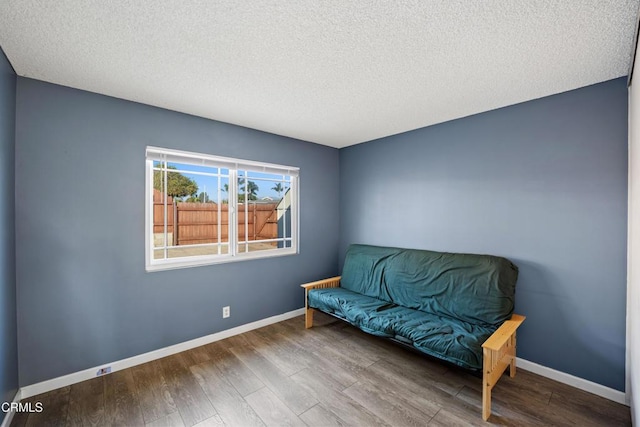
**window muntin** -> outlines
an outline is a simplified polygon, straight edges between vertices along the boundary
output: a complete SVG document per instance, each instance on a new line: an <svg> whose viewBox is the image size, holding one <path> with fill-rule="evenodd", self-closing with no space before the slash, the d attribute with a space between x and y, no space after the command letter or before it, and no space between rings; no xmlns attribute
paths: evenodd
<svg viewBox="0 0 640 427"><path fill-rule="evenodd" d="M146 160L147 167L146 180L147 208L146 223L146 267L149 271L298 253L297 168L152 147L147 147Z"/></svg>

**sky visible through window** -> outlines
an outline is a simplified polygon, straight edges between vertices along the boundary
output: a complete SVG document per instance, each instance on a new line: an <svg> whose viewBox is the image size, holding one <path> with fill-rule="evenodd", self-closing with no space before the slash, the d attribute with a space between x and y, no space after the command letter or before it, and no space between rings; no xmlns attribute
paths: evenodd
<svg viewBox="0 0 640 427"><path fill-rule="evenodd" d="M177 200L199 202L207 201L217 203L224 203L228 202L229 169L177 163L167 162L168 174L179 174L193 181L197 187L194 194L174 198ZM238 170L239 191L246 188L245 180L248 184L248 191L252 193L250 201L279 201L290 187L290 177L259 172ZM162 162L154 161L154 172L162 166ZM162 190L158 182L154 185L158 190ZM221 189L218 193L218 184ZM244 200L243 196L240 201Z"/></svg>

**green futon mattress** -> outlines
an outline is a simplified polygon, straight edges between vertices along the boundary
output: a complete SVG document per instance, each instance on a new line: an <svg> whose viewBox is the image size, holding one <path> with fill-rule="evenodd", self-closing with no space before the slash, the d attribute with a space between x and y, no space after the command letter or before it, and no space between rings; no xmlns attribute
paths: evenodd
<svg viewBox="0 0 640 427"><path fill-rule="evenodd" d="M411 344L419 350L427 354L447 361L464 368L477 370L482 368L482 344L497 328L490 326L479 326L445 316L440 316L405 307L338 287L309 290L308 299L309 306L343 319L366 332L374 335L396 339Z"/></svg>

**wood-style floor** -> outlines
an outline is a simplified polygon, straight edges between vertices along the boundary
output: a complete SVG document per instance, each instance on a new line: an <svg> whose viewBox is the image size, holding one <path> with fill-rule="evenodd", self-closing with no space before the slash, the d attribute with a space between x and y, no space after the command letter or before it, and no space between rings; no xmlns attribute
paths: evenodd
<svg viewBox="0 0 640 427"><path fill-rule="evenodd" d="M441 426L485 425L481 418L481 381L479 377L427 358L383 340L367 335L352 327L317 313L315 327L305 331L303 317L299 317L158 360L33 397L25 401L43 402L44 412L15 415L11 426L80 425L183 426L254 426L340 426L344 425ZM506 425L561 425L598 426L631 425L629 408L519 369L514 379L505 375L493 390L493 411L488 423Z"/></svg>

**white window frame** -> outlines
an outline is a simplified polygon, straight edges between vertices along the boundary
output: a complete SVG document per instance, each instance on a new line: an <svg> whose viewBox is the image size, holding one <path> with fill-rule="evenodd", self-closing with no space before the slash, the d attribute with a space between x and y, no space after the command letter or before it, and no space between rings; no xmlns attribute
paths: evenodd
<svg viewBox="0 0 640 427"><path fill-rule="evenodd" d="M178 150L147 146L145 156L145 267L147 272L156 271L266 258L299 254L299 168L274 164L211 155ZM209 166L213 168L223 168L229 170L229 232L228 253L159 259L154 259L154 237L153 228L154 224L153 213L153 181L154 161L172 162L200 166ZM238 247L240 243L238 237L238 170L244 171L269 173L290 176L290 188L289 192L291 212L291 246L250 252L239 252ZM249 181L245 176L245 183Z"/></svg>

